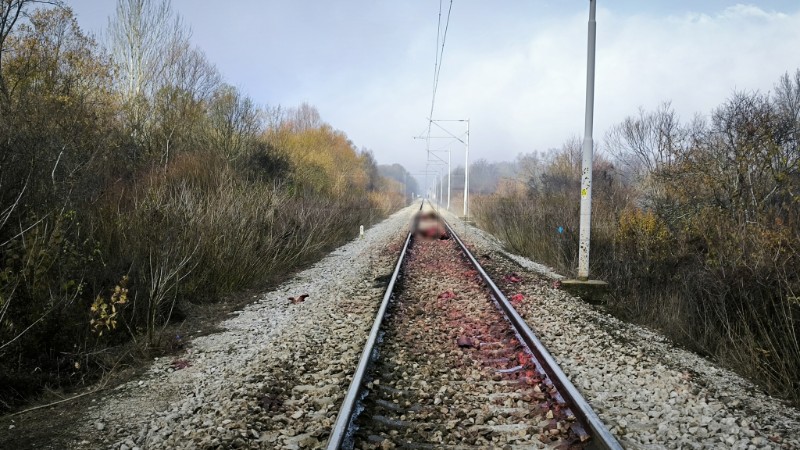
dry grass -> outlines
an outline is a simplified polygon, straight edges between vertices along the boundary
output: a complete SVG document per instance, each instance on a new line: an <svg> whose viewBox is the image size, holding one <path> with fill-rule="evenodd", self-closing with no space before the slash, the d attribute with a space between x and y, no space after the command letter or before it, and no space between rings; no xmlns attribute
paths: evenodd
<svg viewBox="0 0 800 450"><path fill-rule="evenodd" d="M11 343L0 329L3 346L0 358L16 355L17 366L5 365L0 377L7 389L0 390L0 410L36 393L40 385L65 386L94 380L92 373L104 370L101 349L133 340L138 351L148 355L171 347L170 334L163 332L170 323L184 320L194 309L191 304L215 302L229 293L271 284L315 260L328 251L358 235L360 225L370 226L401 206L402 194L356 191L345 197L313 192L299 192L280 179L253 180L247 172L208 152L176 156L165 173L159 166L110 188L92 207L48 217L8 246L22 263L5 268L14 284L0 283L8 294L0 305L10 305L7 317L21 324L30 319L34 326L28 330L15 328L21 337ZM112 289L127 276L127 302L114 304L104 299L109 308L103 322L107 326L91 329L88 321L98 315L89 312L94 298L110 299ZM28 365L37 364L43 369L35 379L25 374ZM60 349L57 357L41 353L41 348ZM39 301L48 291L57 295L52 302ZM50 342L56 338L65 345ZM69 342L81 342L75 348Z"/></svg>
<svg viewBox="0 0 800 450"><path fill-rule="evenodd" d="M173 165L169 178L153 177L137 187L130 197L107 202L100 212L100 241L111 244L102 251L116 260L109 264L127 272L132 278L133 300L125 316L130 330L146 330L151 339L160 335L154 329L167 323L183 301L213 301L223 294L271 281L292 271L349 238L355 237L361 224L367 225L385 216L395 205L385 203L373 207L371 201L362 202L349 198L332 198L314 194L303 196L294 195L280 182L264 183L244 180L223 162L217 161L202 167L180 161Z"/></svg>
<svg viewBox="0 0 800 450"><path fill-rule="evenodd" d="M797 246L775 244L774 237L729 227L724 220L705 219L706 228L703 243L712 247L700 249L696 230L674 232L660 226L654 218L640 212L630 218L629 210L608 208L614 202L600 197L595 207L592 241L592 275L610 282L613 292L607 306L612 313L628 320L658 329L682 345L709 356L761 385L772 394L800 403L800 306L795 295L796 275L792 266L800 257L795 250ZM577 201L568 203L559 195L482 196L475 199L473 210L479 225L505 242L511 250L557 268L563 273L574 274L577 254ZM560 225L566 230L562 235L555 231ZM563 207L574 202L575 208Z"/></svg>

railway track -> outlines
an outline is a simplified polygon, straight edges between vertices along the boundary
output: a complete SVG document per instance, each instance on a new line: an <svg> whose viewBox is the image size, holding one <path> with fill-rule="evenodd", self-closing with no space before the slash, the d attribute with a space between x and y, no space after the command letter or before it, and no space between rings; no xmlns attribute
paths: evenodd
<svg viewBox="0 0 800 450"><path fill-rule="evenodd" d="M384 449L403 448L416 449L527 448L622 449L513 307L512 302L500 291L449 225L432 211L423 211L423 204L405 241L357 368L327 445L328 449Z"/></svg>

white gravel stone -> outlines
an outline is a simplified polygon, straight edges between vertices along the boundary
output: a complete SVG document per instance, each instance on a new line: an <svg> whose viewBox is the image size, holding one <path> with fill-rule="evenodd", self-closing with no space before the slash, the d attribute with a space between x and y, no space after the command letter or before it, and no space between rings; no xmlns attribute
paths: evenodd
<svg viewBox="0 0 800 450"><path fill-rule="evenodd" d="M196 338L179 358L191 364L180 370L171 370L171 358L158 358L142 378L127 383L114 390L99 403L93 420L85 426L86 441L73 443L75 448L207 448L211 447L270 448L314 448L324 442L340 405L383 294L384 285L375 278L390 273L409 223L419 204L407 207L330 254L220 324L224 331ZM109 429L123 429L112 433L97 426L94 422L115 424ZM292 304L287 298L308 294L304 303Z"/></svg>
<svg viewBox="0 0 800 450"><path fill-rule="evenodd" d="M477 254L505 255L530 272L523 275L530 281L518 286L527 299L517 309L558 361L562 368L625 447L633 449L678 448L758 448L800 449L800 411L766 394L752 383L704 358L677 347L660 333L624 322L552 286L553 280L561 278L547 269L520 256L507 254L499 240L447 213L445 214L460 236Z"/></svg>
<svg viewBox="0 0 800 450"><path fill-rule="evenodd" d="M224 331L194 339L182 358L192 366L174 371L169 357L156 360L147 374L110 392L99 404L75 448L232 448L316 448L324 445L384 290L374 278L389 271L397 253L388 243L402 238L415 207L411 206L365 232L364 239L354 239L220 324ZM800 448L800 413L735 374L703 358L678 348L658 333L620 321L550 285L561 276L550 269L502 250L502 242L471 226L457 222L456 232L479 253L505 255L530 272L523 275L545 281L521 285L526 297L519 310L603 420L628 449L679 448L740 448L745 449ZM292 305L286 298L309 293L307 301ZM475 424L492 420L476 415Z"/></svg>

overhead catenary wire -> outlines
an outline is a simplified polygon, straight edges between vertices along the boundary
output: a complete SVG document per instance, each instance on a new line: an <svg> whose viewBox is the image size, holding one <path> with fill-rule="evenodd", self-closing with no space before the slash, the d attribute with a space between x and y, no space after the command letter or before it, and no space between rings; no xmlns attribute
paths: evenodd
<svg viewBox="0 0 800 450"><path fill-rule="evenodd" d="M441 70L446 42L446 38L449 27L450 18L452 12L453 0L450 1L444 27L444 31L442 33L442 12L443 0L440 0L439 5L436 46L436 53L434 70L432 96L427 135L430 136L431 132L431 123L435 108L435 104Z"/></svg>
<svg viewBox="0 0 800 450"><path fill-rule="evenodd" d="M439 46L441 34L441 28L442 8L443 0L439 0L439 9L437 27L437 31L435 51L435 56L434 73L432 89L431 114L433 113L436 95L437 85L437 75L439 64L439 57L440 53Z"/></svg>
<svg viewBox="0 0 800 450"><path fill-rule="evenodd" d="M446 42L447 32L448 32L451 13L452 10L453 0L451 0L448 11L444 32L442 35L441 49L439 51L439 55L438 60L439 62L438 67L435 72L434 85L434 101L435 99L435 95L438 89L439 80L441 71L445 46ZM431 119L433 116L433 108L431 111Z"/></svg>
<svg viewBox="0 0 800 450"><path fill-rule="evenodd" d="M431 139L449 139L453 138L466 145L465 162L468 166L469 158L469 120L459 120L467 123L467 129L466 140L455 136L436 122L434 116L439 83L443 64L443 59L446 47L449 25L452 14L453 0L450 0L447 10L447 14L443 21L443 12L444 0L440 0L438 16L432 91L430 108L426 130L419 136L414 139L425 139L428 164L446 164L448 168L448 207L449 209L450 163L450 149L447 150L448 158L447 162L436 153L445 150L431 149ZM432 136L433 125L447 132L448 136ZM468 184L468 170L466 167L464 172L465 178L464 184L466 192ZM465 191L464 200L464 214L467 215L467 196Z"/></svg>

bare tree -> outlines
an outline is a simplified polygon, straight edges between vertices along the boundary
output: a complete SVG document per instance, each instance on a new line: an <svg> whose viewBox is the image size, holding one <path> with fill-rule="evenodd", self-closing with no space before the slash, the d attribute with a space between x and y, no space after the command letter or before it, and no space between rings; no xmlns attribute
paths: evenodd
<svg viewBox="0 0 800 450"><path fill-rule="evenodd" d="M165 68L165 62L171 48L179 46L189 40L189 30L183 25L181 17L172 11L170 0L162 0L157 3L151 0L118 0L115 17L109 19L108 37L113 59L120 71L120 77L123 81L123 93L127 99L150 93L154 90Z"/></svg>
<svg viewBox="0 0 800 450"><path fill-rule="evenodd" d="M284 118L285 120L284 125L288 125L293 130L297 132L306 131L321 126L323 123L318 110L314 107L306 103L302 103L299 107L290 109L286 114Z"/></svg>
<svg viewBox="0 0 800 450"><path fill-rule="evenodd" d="M777 118L769 96L759 93L735 92L727 102L715 110L711 117L708 141L699 160L703 162L715 194L715 200L735 216L739 215L742 220L750 222L759 220L763 212L763 205L770 200L780 186L782 176L779 167L775 167L776 161L782 160L779 142L780 136L776 128Z"/></svg>
<svg viewBox="0 0 800 450"><path fill-rule="evenodd" d="M175 49L188 47L188 42L191 32L183 23L182 18L172 10L170 0L118 0L115 17L109 19L108 37L111 56L119 71L120 86L123 98L128 105L135 132L145 128L147 99L151 98L163 85L165 80L164 73L170 62L169 59Z"/></svg>
<svg viewBox="0 0 800 450"><path fill-rule="evenodd" d="M544 168L544 163L540 154L535 152L532 152L527 154L521 154L517 156L516 164L517 168L517 177L519 182L525 185L528 190L535 190L537 187Z"/></svg>
<svg viewBox="0 0 800 450"><path fill-rule="evenodd" d="M206 57L205 53L198 48L191 48L188 39L176 42L169 48L164 60L164 79L163 84L171 86L187 95L194 100L210 100L214 94L220 87L222 83L222 77L217 69Z"/></svg>
<svg viewBox="0 0 800 450"><path fill-rule="evenodd" d="M625 170L626 175L635 180L640 181L662 168L669 167L674 161L678 150L682 144L686 135L670 102L664 102L654 112L648 112L640 108L638 116L626 118L624 122L612 128L606 138L606 144L610 152Z"/></svg>
<svg viewBox="0 0 800 450"><path fill-rule="evenodd" d="M774 161L775 168L791 176L797 176L800 171L800 68L792 76L788 73L783 75L776 86L773 97L774 106L780 122L780 153Z"/></svg>

